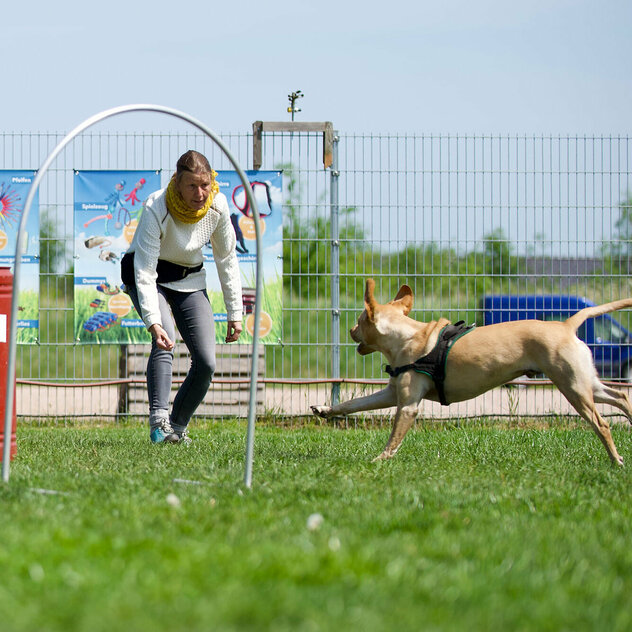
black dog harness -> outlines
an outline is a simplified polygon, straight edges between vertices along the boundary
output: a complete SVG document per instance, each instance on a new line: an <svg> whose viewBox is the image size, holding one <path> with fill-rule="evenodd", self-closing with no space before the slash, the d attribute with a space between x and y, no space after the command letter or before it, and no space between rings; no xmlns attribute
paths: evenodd
<svg viewBox="0 0 632 632"><path fill-rule="evenodd" d="M391 377L396 377L402 373L411 370L428 375L434 381L441 405L448 405L445 396L444 388L445 370L448 354L452 346L459 338L473 330L475 326L474 324L466 326L463 320L456 323L447 325L440 331L437 343L433 349L426 355L418 359L414 363L397 367L393 369L387 364L384 369Z"/></svg>

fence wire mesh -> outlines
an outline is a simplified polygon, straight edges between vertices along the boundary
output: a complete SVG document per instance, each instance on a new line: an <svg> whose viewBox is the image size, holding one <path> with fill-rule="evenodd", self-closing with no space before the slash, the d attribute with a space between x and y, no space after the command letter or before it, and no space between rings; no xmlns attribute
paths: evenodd
<svg viewBox="0 0 632 632"><path fill-rule="evenodd" d="M631 296L630 265L632 227L631 138L586 136L364 135L334 133L334 165L324 170L322 134L276 132L263 134L262 169L284 169L283 297L281 338L263 347L257 412L293 417L309 414L309 404L322 404L375 390L384 380L383 358L358 355L348 333L361 311L365 280L375 278L377 298L384 303L394 297L401 283L409 284L415 295L414 318L426 321L440 317L484 324L480 300L487 295L563 295L584 297L598 303ZM178 132L150 133L86 133L70 144L47 173L40 189L40 325L38 345L19 345L17 407L20 417L105 417L140 414L128 401L128 384L133 377L142 387L143 375L130 376L129 350L126 346L75 344L73 313L73 171L154 169L170 175L180 154L190 147L206 154L215 169L231 169L220 151L203 134ZM551 387L530 385L524 388L499 389L469 402L448 407L423 403L424 417L557 414L570 412L565 400ZM65 135L47 133L2 133L0 169L36 169ZM604 377L628 380L630 313L615 313L620 329L601 330L598 345L617 345L621 353L604 372ZM226 407L227 396L211 392L201 415L245 417L248 404L240 401ZM245 170L251 167L253 158L251 134L219 134ZM246 378L229 367L222 377L230 391Z"/></svg>

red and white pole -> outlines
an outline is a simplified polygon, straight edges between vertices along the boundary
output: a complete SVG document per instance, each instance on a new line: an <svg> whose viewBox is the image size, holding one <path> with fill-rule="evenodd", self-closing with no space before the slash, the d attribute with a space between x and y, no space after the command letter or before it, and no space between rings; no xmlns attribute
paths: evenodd
<svg viewBox="0 0 632 632"><path fill-rule="evenodd" d="M13 277L9 267L0 267L0 409L2 413L0 417L4 419L7 397L7 377L9 354L9 337L12 300ZM0 423L0 461L13 458L17 453L16 434L16 415L15 380L13 386L13 407L11 435L8 441L4 434L4 427Z"/></svg>

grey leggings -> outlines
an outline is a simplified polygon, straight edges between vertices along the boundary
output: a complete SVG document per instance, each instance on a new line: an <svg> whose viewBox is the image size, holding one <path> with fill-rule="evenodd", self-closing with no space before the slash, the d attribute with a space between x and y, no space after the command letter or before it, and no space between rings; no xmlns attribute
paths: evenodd
<svg viewBox="0 0 632 632"><path fill-rule="evenodd" d="M180 292L157 285L162 326L171 340L175 342L175 332L174 321L191 355L191 367L184 381L176 394L170 419L175 429L182 430L186 427L195 411L206 395L216 366L215 336L213 314L206 291ZM147 381L150 413L150 417L167 416L172 383L173 352L160 349L153 340L147 367ZM136 287L128 287L127 290L137 311L141 314Z"/></svg>

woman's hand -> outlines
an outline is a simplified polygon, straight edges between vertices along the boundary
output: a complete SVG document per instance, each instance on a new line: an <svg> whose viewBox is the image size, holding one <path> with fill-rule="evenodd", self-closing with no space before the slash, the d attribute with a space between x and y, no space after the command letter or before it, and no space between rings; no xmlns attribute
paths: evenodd
<svg viewBox="0 0 632 632"><path fill-rule="evenodd" d="M227 326L227 335L225 341L227 343L237 341L242 331L242 325L241 321L228 321Z"/></svg>
<svg viewBox="0 0 632 632"><path fill-rule="evenodd" d="M174 342L170 340L165 330L158 324L154 324L149 327L149 331L156 343L159 348L168 351L172 350L174 346Z"/></svg>

